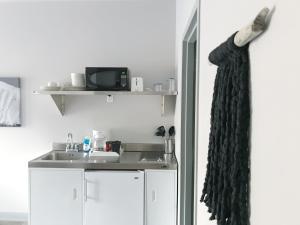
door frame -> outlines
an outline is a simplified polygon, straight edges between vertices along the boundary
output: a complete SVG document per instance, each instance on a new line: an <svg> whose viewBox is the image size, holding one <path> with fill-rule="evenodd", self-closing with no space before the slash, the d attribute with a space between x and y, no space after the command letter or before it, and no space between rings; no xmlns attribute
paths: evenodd
<svg viewBox="0 0 300 225"><path fill-rule="evenodd" d="M182 88L181 113L181 140L180 185L180 218L179 225L197 225L197 215L198 187L197 183L198 171L198 120L199 94L199 23L199 8L197 4L193 10L183 39L182 64ZM191 89L191 84L193 85L195 96L191 96L191 92L186 92ZM189 137L191 129L194 134L194 138ZM195 102L187 101L189 97L193 99ZM195 72L195 81L193 76L188 75ZM186 176L192 172L193 176ZM187 110L192 107L193 111L189 111ZM192 191L189 196L189 190L193 190ZM188 151L188 149L193 149L193 151ZM190 160L192 160L192 166Z"/></svg>

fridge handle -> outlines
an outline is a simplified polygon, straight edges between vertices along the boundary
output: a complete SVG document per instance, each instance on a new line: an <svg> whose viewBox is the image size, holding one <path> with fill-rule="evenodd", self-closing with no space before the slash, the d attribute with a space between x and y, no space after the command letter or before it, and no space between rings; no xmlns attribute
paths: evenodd
<svg viewBox="0 0 300 225"><path fill-rule="evenodd" d="M75 188L73 188L73 200L77 200L77 189Z"/></svg>
<svg viewBox="0 0 300 225"><path fill-rule="evenodd" d="M157 198L156 190L152 190L152 202L155 202Z"/></svg>
<svg viewBox="0 0 300 225"><path fill-rule="evenodd" d="M84 178L84 200L86 203L87 199L87 180L88 179Z"/></svg>

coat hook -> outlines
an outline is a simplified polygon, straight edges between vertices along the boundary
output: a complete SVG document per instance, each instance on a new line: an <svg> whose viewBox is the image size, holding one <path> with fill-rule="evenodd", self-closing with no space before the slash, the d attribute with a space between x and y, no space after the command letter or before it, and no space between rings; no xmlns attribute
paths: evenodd
<svg viewBox="0 0 300 225"><path fill-rule="evenodd" d="M275 6L274 5L271 9L267 7L263 8L255 18L253 22L252 22L247 26L238 31L234 38L234 43L239 47L241 47L245 45L253 40L266 30L270 21L271 16L275 8Z"/></svg>

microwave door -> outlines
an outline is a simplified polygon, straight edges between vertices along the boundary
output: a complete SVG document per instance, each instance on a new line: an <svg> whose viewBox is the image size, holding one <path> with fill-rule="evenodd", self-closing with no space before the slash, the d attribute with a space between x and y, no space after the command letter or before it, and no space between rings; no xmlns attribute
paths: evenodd
<svg viewBox="0 0 300 225"><path fill-rule="evenodd" d="M115 89L118 82L118 75L116 72L112 71L102 71L104 72L99 72L95 73L90 76L90 80L92 84L96 89L101 90L111 90Z"/></svg>
<svg viewBox="0 0 300 225"><path fill-rule="evenodd" d="M98 88L97 81L97 74L94 73L94 74L89 75L88 80L89 81L88 84L89 88L97 90L96 89Z"/></svg>

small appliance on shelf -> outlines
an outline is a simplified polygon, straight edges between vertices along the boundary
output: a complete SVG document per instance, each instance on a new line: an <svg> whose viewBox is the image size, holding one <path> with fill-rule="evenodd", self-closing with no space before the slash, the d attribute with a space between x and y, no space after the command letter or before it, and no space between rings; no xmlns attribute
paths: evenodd
<svg viewBox="0 0 300 225"><path fill-rule="evenodd" d="M132 77L131 82L131 91L134 92L143 92L143 78L141 77Z"/></svg>
<svg viewBox="0 0 300 225"><path fill-rule="evenodd" d="M130 90L129 79L128 68L126 67L87 67L86 70L86 89L92 91L128 91Z"/></svg>

